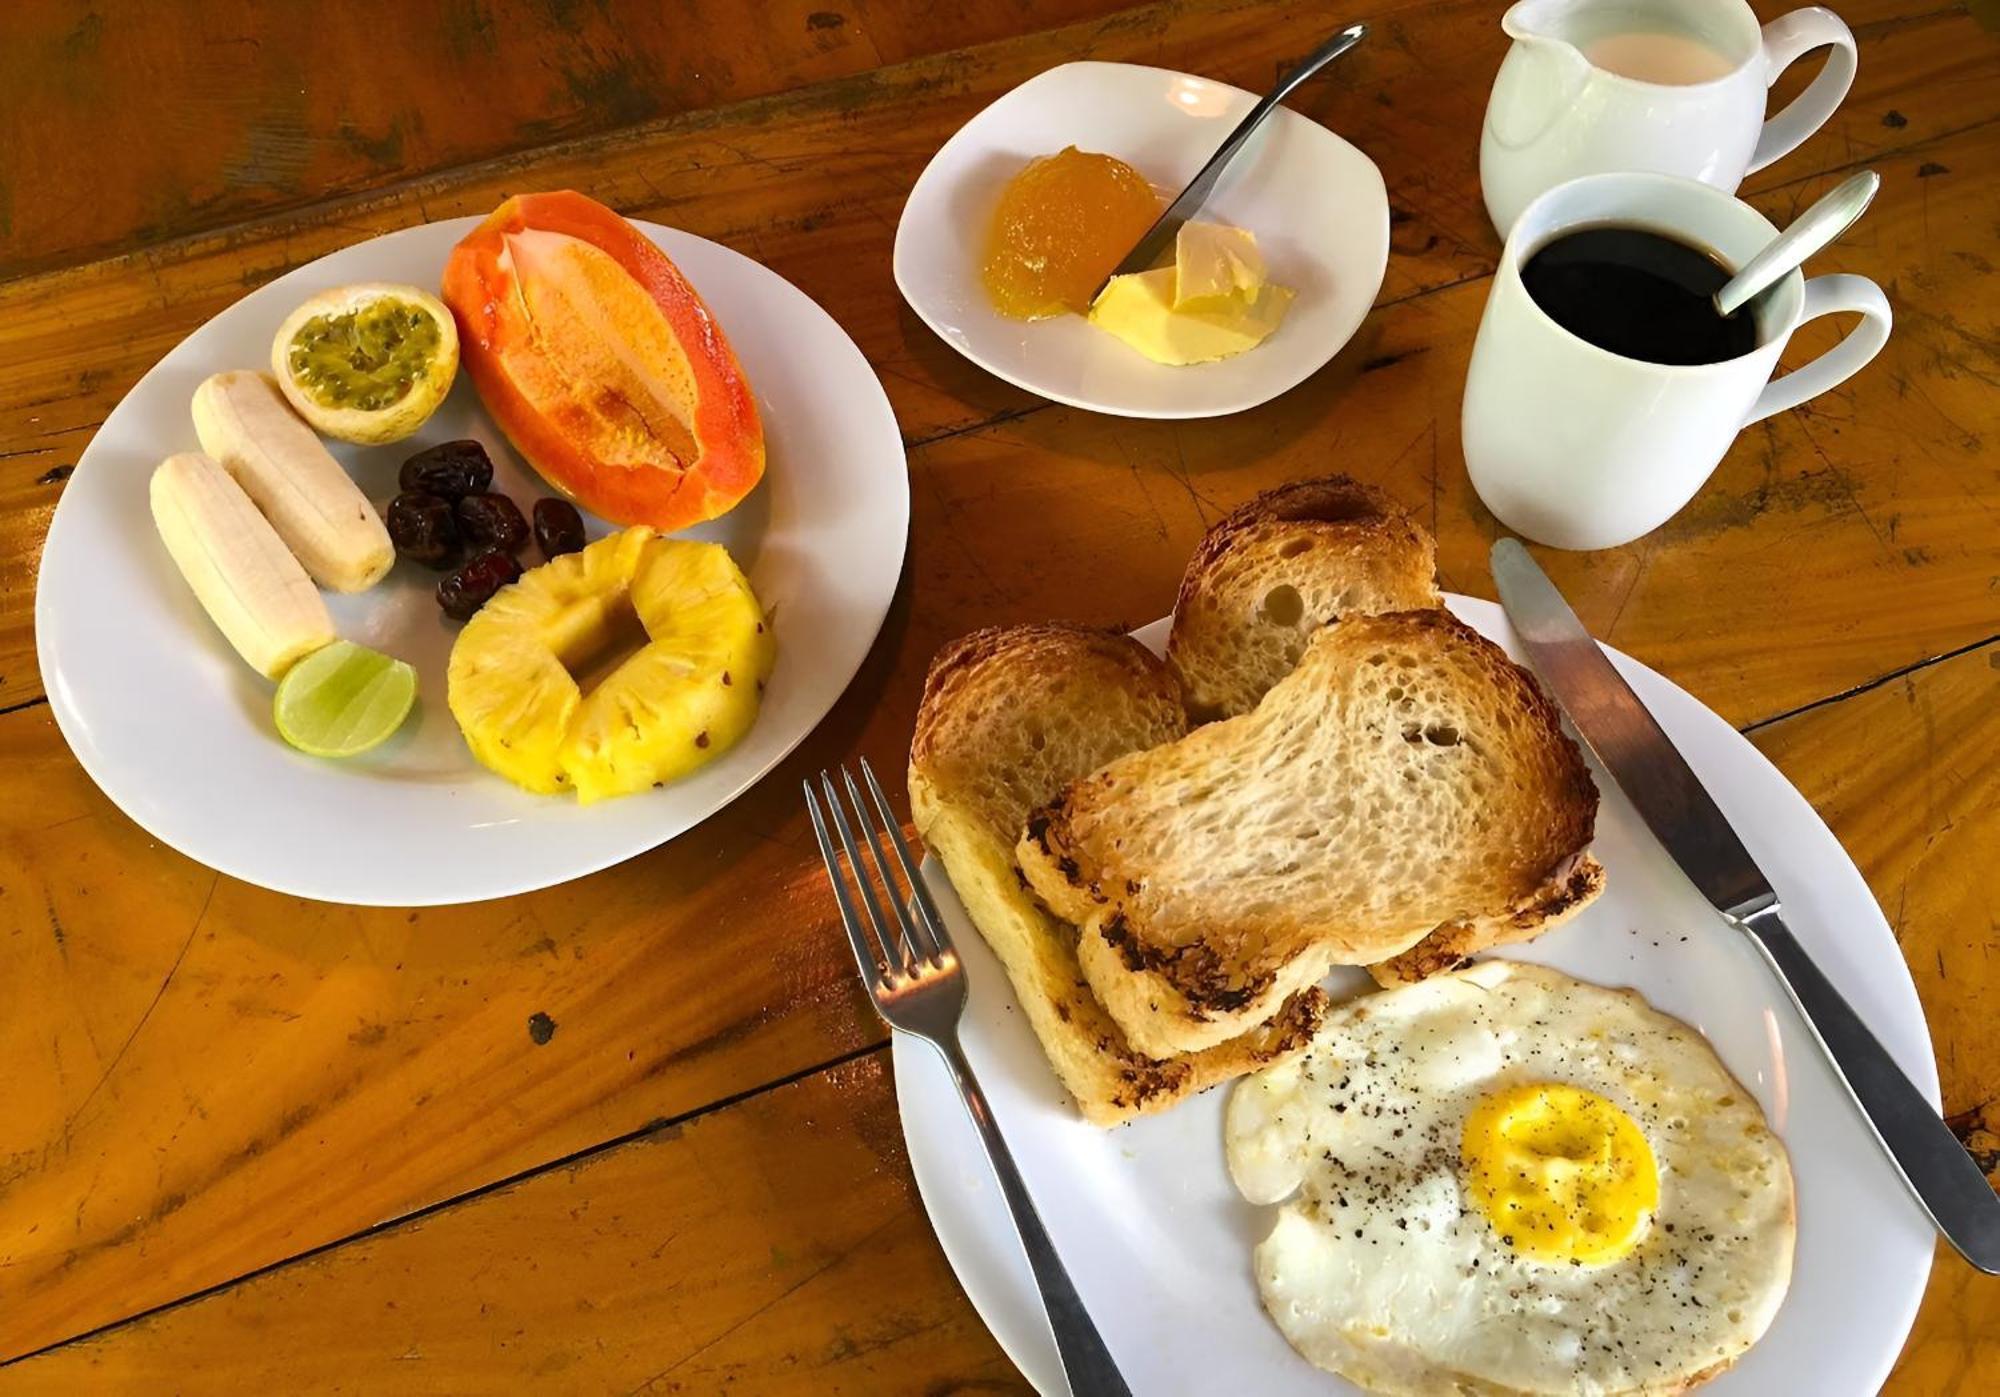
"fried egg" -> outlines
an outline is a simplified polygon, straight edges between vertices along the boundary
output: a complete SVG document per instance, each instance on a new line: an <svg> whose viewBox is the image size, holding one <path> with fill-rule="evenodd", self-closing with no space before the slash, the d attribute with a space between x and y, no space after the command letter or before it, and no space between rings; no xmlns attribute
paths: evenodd
<svg viewBox="0 0 2000 1397"><path fill-rule="evenodd" d="M1454 973L1360 999L1333 1012L1306 1055L1240 1081L1225 1113L1228 1168L1251 1203L1284 1205L1253 1259L1264 1306L1293 1346L1312 1362L1378 1393L1674 1393L1727 1367L1763 1335L1788 1289L1796 1227L1789 1157L1756 1105L1694 1028L1654 1010L1635 992L1604 989L1539 966L1490 960Z"/></svg>

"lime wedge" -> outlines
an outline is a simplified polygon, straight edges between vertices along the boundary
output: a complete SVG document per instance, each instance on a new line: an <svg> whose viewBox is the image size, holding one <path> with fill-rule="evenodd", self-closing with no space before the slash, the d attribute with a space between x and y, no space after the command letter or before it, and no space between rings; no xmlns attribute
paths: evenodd
<svg viewBox="0 0 2000 1397"><path fill-rule="evenodd" d="M317 757L348 757L367 751L387 739L401 726L415 702L416 676L409 664L347 641L334 641L295 664L277 685L273 712L278 731L291 746Z"/></svg>

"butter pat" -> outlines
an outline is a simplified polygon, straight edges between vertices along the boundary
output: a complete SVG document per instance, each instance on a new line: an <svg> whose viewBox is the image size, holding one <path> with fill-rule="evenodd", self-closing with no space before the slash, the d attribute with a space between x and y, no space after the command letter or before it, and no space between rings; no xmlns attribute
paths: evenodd
<svg viewBox="0 0 2000 1397"><path fill-rule="evenodd" d="M1216 311L1225 309L1221 302L1237 298L1253 300L1265 283L1265 263L1250 231L1216 223L1189 222L1181 227L1176 238L1176 287L1174 303L1175 310Z"/></svg>
<svg viewBox="0 0 2000 1397"><path fill-rule="evenodd" d="M1165 268L1113 278L1092 308L1090 320L1156 362L1177 366L1218 360L1255 347L1277 328L1294 294L1290 290L1266 283L1249 299L1240 294L1216 301L1217 311L1175 310L1176 268Z"/></svg>
<svg viewBox="0 0 2000 1397"><path fill-rule="evenodd" d="M1188 223L1178 233L1174 266L1112 278L1091 308L1089 320L1157 363L1185 365L1222 359L1255 347L1278 327L1294 295L1289 289L1267 283L1262 257L1250 232L1214 223Z"/></svg>

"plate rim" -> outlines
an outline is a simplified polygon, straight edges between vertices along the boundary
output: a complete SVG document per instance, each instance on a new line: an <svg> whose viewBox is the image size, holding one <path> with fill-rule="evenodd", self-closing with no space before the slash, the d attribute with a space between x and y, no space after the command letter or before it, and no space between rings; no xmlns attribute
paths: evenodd
<svg viewBox="0 0 2000 1397"><path fill-rule="evenodd" d="M913 1135L923 1126L904 1106L909 1077L928 1046L902 1033L891 1032L891 1072L905 1149L926 1219L958 1283L986 1329L1031 1387L1043 1397L1070 1397L1048 1333L1031 1324L1026 1334L994 1321L1004 1310L1008 1282L967 1275L977 1240L969 1228L941 1225L940 1212L969 1214L981 1206L992 1212L1000 1206L992 1196L970 1207L940 1210L938 1200L949 1197L948 1182L931 1171L928 1152L918 1147ZM1771 779L1789 789L1845 859L1849 871L1865 886L1867 881L1818 811L1761 750L1691 693L1647 664L1600 640L1599 647L1622 669L1628 668L1674 692L1728 730ZM1934 1110L1942 1110L1935 1041L1906 961L1898 955L1893 990L1906 1001L1907 1023L1923 1050L1915 1080L1920 1092ZM1936 1254L1935 1248L1925 1251L1914 1270L1910 1297L1883 1333L1893 1337L1882 1345L1887 1356L1858 1391L1877 1391L1906 1346L1927 1289ZM1452 592L1442 593L1445 605L1485 635L1488 625L1508 635L1512 630L1499 603ZM1128 632L1152 649L1148 636L1156 634L1163 647L1172 613ZM950 882L941 865L927 851L922 870L927 877ZM1887 925L1871 891L1867 906Z"/></svg>
<svg viewBox="0 0 2000 1397"><path fill-rule="evenodd" d="M1303 123L1354 156L1370 177L1380 203L1382 256L1372 272L1373 284L1358 317L1323 358L1302 357L1297 375L1269 375L1270 387L1236 405L1220 409L1128 406L1054 390L980 358L959 342L924 300L912 291L906 268L911 265L905 249L910 205L938 172L940 161L997 106L1071 69L1119 69L1199 82L1255 104L1258 95L1221 80L1153 65L1082 58L1051 66L1000 94L967 119L934 153L912 186L899 217L892 252L892 274L903 301L936 337L977 368L1038 397L1063 405L1106 415L1143 420L1203 420L1231 416L1259 407L1294 389L1321 370L1349 344L1374 308L1387 272L1391 224L1386 179L1368 154L1325 124L1281 105L1270 120Z"/></svg>
<svg viewBox="0 0 2000 1397"><path fill-rule="evenodd" d="M254 871L231 847L195 853L196 841L168 834L156 820L133 811L107 778L102 755L82 731L86 719L72 708L69 686L60 679L59 645L48 644L52 603L43 582L50 558L59 555L64 520L82 517L76 510L64 511L71 496L66 489L56 502L36 566L33 623L37 672L49 708L66 747L100 794L151 838L217 874L272 892L334 906L412 908L474 905L559 887L647 854L711 820L767 776L820 727L859 674L885 626L908 561L912 504L903 433L878 372L843 325L810 295L772 267L717 239L647 219L628 219L665 253L667 241L689 240L748 264L812 306L849 348L873 385L871 408L879 408L887 439L894 439L902 469L892 473L896 522L882 531L882 542L894 541L897 564L865 643L859 646L847 674L829 682L828 699L821 711L698 816L669 834L637 843L627 841L574 862L565 872L512 878L494 876L476 892L454 886L437 895L396 896L344 887L336 893L310 882ZM373 244L417 234L463 233L479 225L486 216L473 214L409 224L331 249L243 293L205 318L174 343L127 389L96 429L76 461L80 471L148 383L167 371L176 354L219 319L257 294ZM498 425L480 402L478 412L497 433Z"/></svg>

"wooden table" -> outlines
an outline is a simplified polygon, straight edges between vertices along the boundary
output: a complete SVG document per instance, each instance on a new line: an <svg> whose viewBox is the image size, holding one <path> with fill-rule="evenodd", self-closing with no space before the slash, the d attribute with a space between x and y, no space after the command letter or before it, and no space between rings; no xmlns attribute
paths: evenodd
<svg viewBox="0 0 2000 1397"><path fill-rule="evenodd" d="M802 772L860 753L897 768L931 651L972 626L1061 615L1107 624L1163 614L1192 541L1219 512L1276 481L1337 468L1383 484L1436 529L1446 585L1491 596L1483 558L1497 527L1468 489L1456 435L1466 357L1498 249L1476 189L1479 113L1503 47L1495 4L1383 0L1375 39L1293 102L1370 153L1390 183L1394 250L1378 306L1353 344L1308 384L1242 417L1184 424L1119 421L1048 405L976 371L917 323L893 290L888 251L905 192L938 143L984 103L1048 65L1084 56L1165 64L1260 88L1331 25L1322 11L1277 0L1178 0L1112 12L1119 0L817 0L757 7L469 0L441 7L362 4L329 29L314 6L12 7L0 26L0 364L0 1359L0 1393L91 1390L1021 1391L946 1267L909 1181L880 1026L860 998L795 794ZM908 578L862 675L805 747L739 803L667 847L575 884L493 905L402 913L306 904L225 879L152 842L93 789L54 729L32 651L33 578L50 515L95 426L168 347L250 288L328 250L422 220L488 211L507 191L568 186L751 253L815 296L861 343L891 394L907 443L914 506ZM1664 529L1624 549L1543 558L1595 631L1674 678L1751 736L1819 808L1865 872L1903 946L1930 1020L1953 1124L1989 1162L2000 1155L2000 897L1990 871L2000 832L2000 282L2000 10L1922 0L1840 0L1861 44L1860 81L1833 123L1745 190L1781 216L1863 163L1885 177L1876 209L1821 265L1873 275L1896 303L1897 333L1882 358L1843 389L1748 431L1699 498ZM1892 1390L1970 1393L2000 1384L2000 1287L1943 1253ZM1789 351L1796 363L1829 341L1822 324Z"/></svg>

